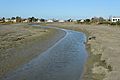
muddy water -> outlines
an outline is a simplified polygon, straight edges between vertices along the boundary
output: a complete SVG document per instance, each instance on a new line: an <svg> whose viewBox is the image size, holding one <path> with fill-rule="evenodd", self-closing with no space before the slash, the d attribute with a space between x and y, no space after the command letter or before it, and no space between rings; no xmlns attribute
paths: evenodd
<svg viewBox="0 0 120 80"><path fill-rule="evenodd" d="M53 46L43 53L34 59L32 60L28 63L20 67L16 70L7 74L2 80L80 80L80 76L82 75L84 64L87 58L87 52L85 48L84 41L85 43L86 38L84 34L79 32L69 30L65 30L67 33L65 37L63 38Z"/></svg>

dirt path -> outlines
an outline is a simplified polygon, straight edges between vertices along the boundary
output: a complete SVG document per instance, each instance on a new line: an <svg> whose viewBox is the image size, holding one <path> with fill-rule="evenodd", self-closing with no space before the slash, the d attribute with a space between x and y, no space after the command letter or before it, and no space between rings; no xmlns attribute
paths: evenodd
<svg viewBox="0 0 120 80"><path fill-rule="evenodd" d="M65 32L61 30L53 29L43 28L39 26L34 27L29 25L6 25L4 26L0 26L0 77L1 77L8 72L27 62L35 57L46 50L53 45L63 37L64 37L65 33Z"/></svg>
<svg viewBox="0 0 120 80"><path fill-rule="evenodd" d="M86 33L90 36L95 36L96 38L95 40L91 40L88 42L90 46L89 45L90 52L88 60L86 64L84 76L83 74L83 80L120 80L120 58L119 60L120 56L120 27L113 26L95 25L85 25L64 23L63 24L59 23L54 23L56 24L46 24L48 25L55 26L63 28L71 29L79 31L82 31Z"/></svg>

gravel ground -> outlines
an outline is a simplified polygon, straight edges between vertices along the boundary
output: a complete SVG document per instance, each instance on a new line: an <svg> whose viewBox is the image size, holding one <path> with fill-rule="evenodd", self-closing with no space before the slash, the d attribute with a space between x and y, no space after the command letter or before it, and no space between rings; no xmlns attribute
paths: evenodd
<svg viewBox="0 0 120 80"><path fill-rule="evenodd" d="M118 26L114 26L98 25L84 25L69 23L56 23L52 24L47 24L47 25L60 27L61 28L71 29L74 30L81 31L85 32L88 36L94 36L97 38L93 40L89 40L87 44L89 48L88 50L89 52L89 57L87 63L86 61L85 71L83 76L83 80L120 80L120 66L119 62L120 64L120 58L119 60L120 56L120 27Z"/></svg>

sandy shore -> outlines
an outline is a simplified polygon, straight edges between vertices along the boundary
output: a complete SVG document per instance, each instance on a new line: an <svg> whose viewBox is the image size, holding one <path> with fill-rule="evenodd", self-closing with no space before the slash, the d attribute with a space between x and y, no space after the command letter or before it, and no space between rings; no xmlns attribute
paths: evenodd
<svg viewBox="0 0 120 80"><path fill-rule="evenodd" d="M38 55L39 55L43 52L49 48L53 45L59 40L63 37L65 36L65 32L61 30L53 29L43 28L39 26L32 26L23 24L23 25L21 24L19 25L0 25L0 77L5 76L3 75L10 71L20 66L20 65L24 64Z"/></svg>
<svg viewBox="0 0 120 80"><path fill-rule="evenodd" d="M94 36L97 38L93 40L89 40L87 44L89 55L88 61L86 62L83 78L81 79L86 80L120 80L120 63L119 65L120 61L120 49L119 51L120 47L120 27L114 26L97 25L82 25L78 24L64 23L56 23L52 24L48 24L46 25L54 26L62 28L70 29L78 31L81 31L87 34L87 36Z"/></svg>

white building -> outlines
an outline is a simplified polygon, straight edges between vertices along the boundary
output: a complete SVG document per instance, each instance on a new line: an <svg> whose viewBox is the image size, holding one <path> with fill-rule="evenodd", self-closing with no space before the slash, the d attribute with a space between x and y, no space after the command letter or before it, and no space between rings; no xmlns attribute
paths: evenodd
<svg viewBox="0 0 120 80"><path fill-rule="evenodd" d="M84 21L86 21L82 19L82 20L79 21L83 23Z"/></svg>
<svg viewBox="0 0 120 80"><path fill-rule="evenodd" d="M74 20L71 21L76 22L78 21L74 19Z"/></svg>
<svg viewBox="0 0 120 80"><path fill-rule="evenodd" d="M51 20L47 20L48 24L49 23L55 22L54 21L50 19Z"/></svg>
<svg viewBox="0 0 120 80"><path fill-rule="evenodd" d="M12 22L16 23L17 22L16 19L11 20Z"/></svg>
<svg viewBox="0 0 120 80"><path fill-rule="evenodd" d="M61 22L62 23L66 21L64 20L60 20L57 22Z"/></svg>
<svg viewBox="0 0 120 80"><path fill-rule="evenodd" d="M5 18L5 22L10 22L10 20L6 19Z"/></svg>
<svg viewBox="0 0 120 80"><path fill-rule="evenodd" d="M120 17L112 17L112 22L116 22L120 21Z"/></svg>
<svg viewBox="0 0 120 80"><path fill-rule="evenodd" d="M41 22L38 18L37 23L41 23Z"/></svg>

